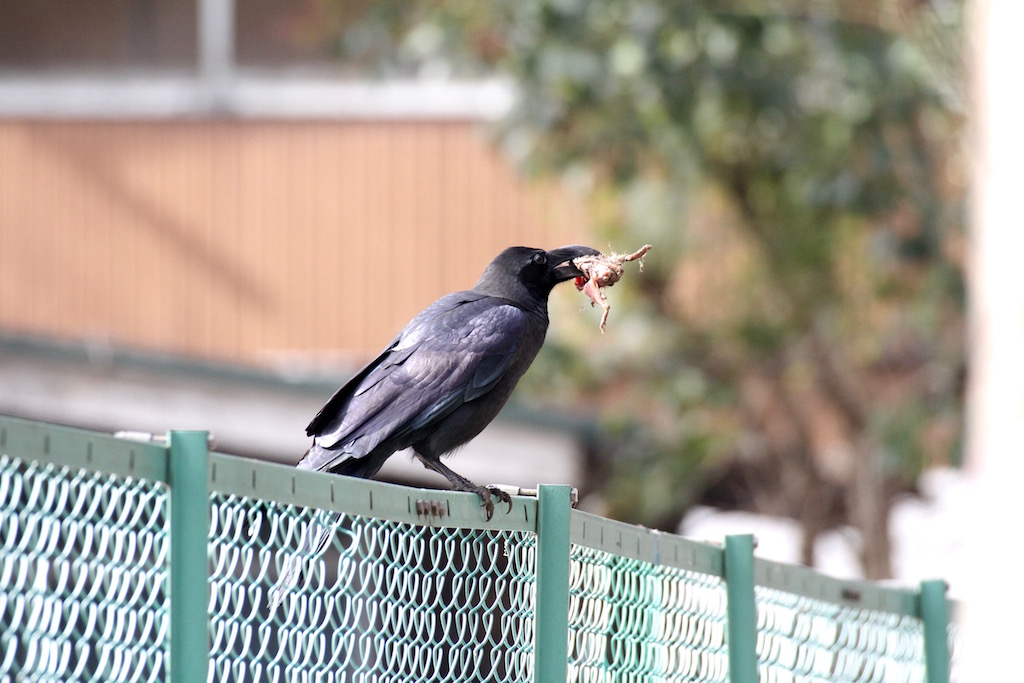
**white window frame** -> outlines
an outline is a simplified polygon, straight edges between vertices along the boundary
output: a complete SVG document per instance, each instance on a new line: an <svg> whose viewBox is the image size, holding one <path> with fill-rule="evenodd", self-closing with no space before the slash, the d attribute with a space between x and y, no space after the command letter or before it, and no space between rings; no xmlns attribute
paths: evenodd
<svg viewBox="0 0 1024 683"><path fill-rule="evenodd" d="M413 120L448 119L498 120L514 105L515 89L509 81L495 78L478 80L430 80L412 79L377 81L322 77L279 71L250 72L239 68L235 60L234 0L198 0L198 68L194 76L151 71L91 75L56 71L42 72L0 72L0 117L45 119L80 118L117 119L131 118L154 119L211 116L248 118Z"/></svg>

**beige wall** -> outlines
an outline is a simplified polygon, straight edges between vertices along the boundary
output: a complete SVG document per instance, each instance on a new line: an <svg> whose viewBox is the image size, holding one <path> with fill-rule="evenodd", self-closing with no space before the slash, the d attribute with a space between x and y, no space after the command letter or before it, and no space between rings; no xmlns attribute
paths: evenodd
<svg viewBox="0 0 1024 683"><path fill-rule="evenodd" d="M412 314L442 293L470 286L489 259L504 247L515 243L549 247L584 240L584 212L579 202L552 184L526 183L488 141L477 124L458 122L251 122L201 120L157 123L0 121L0 332L50 335L67 339L98 338L118 345L229 361L264 362L282 353L318 354L336 349L362 357L380 348Z"/></svg>

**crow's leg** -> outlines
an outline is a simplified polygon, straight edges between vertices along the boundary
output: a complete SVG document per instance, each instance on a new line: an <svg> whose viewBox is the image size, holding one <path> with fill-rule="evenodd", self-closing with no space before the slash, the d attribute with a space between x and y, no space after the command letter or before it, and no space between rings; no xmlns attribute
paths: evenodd
<svg viewBox="0 0 1024 683"><path fill-rule="evenodd" d="M441 462L439 458L426 455L414 450L416 456L424 466L444 476L449 482L453 489L468 492L476 493L481 499L486 512L486 517L488 521L492 518L494 510L494 504L491 496L497 497L502 503L507 503L509 508L508 513L512 508L512 501L510 495L497 487L476 485L471 481L455 472Z"/></svg>

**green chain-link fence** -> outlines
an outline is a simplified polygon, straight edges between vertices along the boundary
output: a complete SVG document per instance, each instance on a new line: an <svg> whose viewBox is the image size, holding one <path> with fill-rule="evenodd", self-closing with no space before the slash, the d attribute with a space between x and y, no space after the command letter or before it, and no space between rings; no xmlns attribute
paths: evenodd
<svg viewBox="0 0 1024 683"><path fill-rule="evenodd" d="M208 452L205 432L172 432L166 443L145 443L0 416L0 683L27 681L401 682L436 681L948 681L954 635L942 582L924 582L918 591L831 579L808 569L755 559L750 536L728 537L724 547L637 528L570 509L568 487L542 487L537 498L515 497L512 511L487 522L474 495L413 489L307 472ZM335 526L334 543L317 557L303 551L304 530L321 523ZM294 560L302 567L301 580L273 606L279 571Z"/></svg>

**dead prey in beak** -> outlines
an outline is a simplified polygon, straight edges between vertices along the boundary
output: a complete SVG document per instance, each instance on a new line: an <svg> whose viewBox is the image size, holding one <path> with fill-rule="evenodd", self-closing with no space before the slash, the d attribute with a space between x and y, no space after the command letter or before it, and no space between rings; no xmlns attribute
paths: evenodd
<svg viewBox="0 0 1024 683"><path fill-rule="evenodd" d="M578 289L584 292L591 301L591 305L597 304L602 307L603 311L600 323L601 332L604 333L611 306L600 288L613 286L622 276L624 263L638 260L641 272L643 265L642 259L653 246L646 244L638 250L630 254L623 255L614 253L578 257L571 262L584 274L575 278L574 283Z"/></svg>

